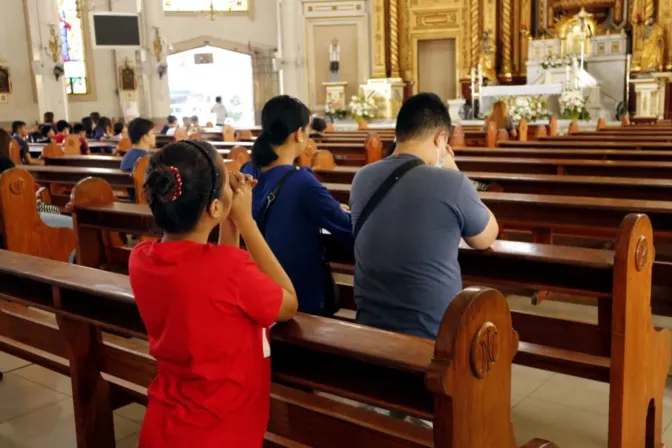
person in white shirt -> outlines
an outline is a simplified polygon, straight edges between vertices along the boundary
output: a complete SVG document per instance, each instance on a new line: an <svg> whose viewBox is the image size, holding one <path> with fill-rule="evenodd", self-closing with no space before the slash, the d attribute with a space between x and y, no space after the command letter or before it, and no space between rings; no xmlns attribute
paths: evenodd
<svg viewBox="0 0 672 448"><path fill-rule="evenodd" d="M216 126L223 126L226 124L225 121L228 115L227 109L222 103L222 96L217 96L216 99L216 103L211 110L211 114L212 113L216 114Z"/></svg>

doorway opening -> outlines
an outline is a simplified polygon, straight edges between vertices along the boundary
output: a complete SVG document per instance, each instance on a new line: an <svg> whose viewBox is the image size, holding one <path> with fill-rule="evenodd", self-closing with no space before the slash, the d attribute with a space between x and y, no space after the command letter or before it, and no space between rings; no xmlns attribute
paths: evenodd
<svg viewBox="0 0 672 448"><path fill-rule="evenodd" d="M436 94L445 101L457 98L456 83L457 66L456 65L456 43L455 39L437 39L433 40L422 40L418 42L418 84L419 92L431 92Z"/></svg>
<svg viewBox="0 0 672 448"><path fill-rule="evenodd" d="M202 47L170 55L167 57L171 112L181 123L183 117L197 116L202 127L208 122L216 124L216 116L211 111L215 103L216 97L221 96L228 113L226 123L236 127L250 127L255 125L254 104L253 67L252 56L246 54L210 46Z"/></svg>

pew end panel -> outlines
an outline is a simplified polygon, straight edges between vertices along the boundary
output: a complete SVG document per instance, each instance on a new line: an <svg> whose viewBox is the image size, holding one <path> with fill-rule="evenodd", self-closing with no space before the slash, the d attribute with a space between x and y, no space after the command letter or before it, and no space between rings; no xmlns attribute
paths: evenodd
<svg viewBox="0 0 672 448"><path fill-rule="evenodd" d="M313 157L317 151L317 146L316 142L312 139L308 139L304 152L300 155L299 160L299 165L302 167L311 167L311 163L313 159Z"/></svg>
<svg viewBox="0 0 672 448"><path fill-rule="evenodd" d="M15 165L22 165L23 163L20 154L20 148L17 142L13 139L11 139L9 147L9 153L8 155L9 157Z"/></svg>
<svg viewBox="0 0 672 448"><path fill-rule="evenodd" d="M465 140L465 132L463 126L458 124L453 127L450 137L449 141L449 145L454 149L461 149L466 147Z"/></svg>
<svg viewBox="0 0 672 448"><path fill-rule="evenodd" d="M42 159L49 157L60 157L65 155L64 149L58 144L52 141L52 142L46 145L43 149L42 154L40 157Z"/></svg>
<svg viewBox="0 0 672 448"><path fill-rule="evenodd" d="M225 125L222 131L222 140L225 142L232 142L236 141L235 130L232 126L228 125Z"/></svg>
<svg viewBox="0 0 672 448"><path fill-rule="evenodd" d="M670 330L657 330L653 327L650 304L652 269L655 254L651 222L646 215L629 214L624 220L620 228L616 244L614 274L614 293L611 314L613 325L611 334L612 356L609 426L609 440L618 441L618 447L640 446L644 440L647 446L660 446L662 431L663 394L670 362Z"/></svg>
<svg viewBox="0 0 672 448"><path fill-rule="evenodd" d="M518 132L518 141L524 142L528 141L528 134L529 130L528 129L529 127L527 122L525 119L521 119L519 123Z"/></svg>
<svg viewBox="0 0 672 448"><path fill-rule="evenodd" d="M330 151L326 150L319 150L313 155L312 166L313 171L329 171L333 170L336 166L335 160L333 155Z"/></svg>
<svg viewBox="0 0 672 448"><path fill-rule="evenodd" d="M145 198L144 185L147 171L149 164L150 159L151 155L147 155L137 159L134 165L132 173L133 182L135 186L135 202L139 204L148 204L146 196Z"/></svg>
<svg viewBox="0 0 672 448"><path fill-rule="evenodd" d="M67 262L72 252L75 248L75 232L69 228L59 228L47 226L42 220L37 210L35 182L31 174L20 168L13 168L0 174L0 210L3 238L6 249L17 252L55 260Z"/></svg>
<svg viewBox="0 0 672 448"><path fill-rule="evenodd" d="M81 143L77 135L69 135L65 140L63 146L65 156L66 155L81 155Z"/></svg>
<svg viewBox="0 0 672 448"><path fill-rule="evenodd" d="M469 287L456 296L448 308L441 323L434 350L434 356L425 378L428 389L435 393L434 408L434 442L436 447L485 446L516 447L511 420L510 401L500 399L511 395L511 375L512 361L518 346L518 334L513 330L510 312L505 297L499 291ZM447 425L451 415L465 416L466 420L454 421L452 425ZM488 413L478 406L474 406L474 402L487 403Z"/></svg>
<svg viewBox="0 0 672 448"><path fill-rule="evenodd" d="M365 146L365 163L368 164L373 163L382 159L383 157L382 150L383 152L383 144L380 136L375 132L371 132L367 134L364 146Z"/></svg>
<svg viewBox="0 0 672 448"><path fill-rule="evenodd" d="M548 131L548 136L558 136L559 124L557 117L554 115L552 115L549 120Z"/></svg>
<svg viewBox="0 0 672 448"><path fill-rule="evenodd" d="M491 148L495 148L497 145L498 134L498 130L496 125L493 121L489 120L486 123L485 147Z"/></svg>
<svg viewBox="0 0 672 448"><path fill-rule="evenodd" d="M246 147L240 146L236 146L231 149L229 156L231 162L226 164L227 171L239 171L243 165L250 161L250 155Z"/></svg>

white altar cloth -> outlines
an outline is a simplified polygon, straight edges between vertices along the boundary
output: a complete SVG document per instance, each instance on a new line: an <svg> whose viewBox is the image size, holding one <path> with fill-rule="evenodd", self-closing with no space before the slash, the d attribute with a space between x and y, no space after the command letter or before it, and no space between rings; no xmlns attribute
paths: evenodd
<svg viewBox="0 0 672 448"><path fill-rule="evenodd" d="M486 86L482 87L481 94L482 97L495 97L518 96L554 95L560 95L564 88L563 84L540 84L536 85L499 86Z"/></svg>

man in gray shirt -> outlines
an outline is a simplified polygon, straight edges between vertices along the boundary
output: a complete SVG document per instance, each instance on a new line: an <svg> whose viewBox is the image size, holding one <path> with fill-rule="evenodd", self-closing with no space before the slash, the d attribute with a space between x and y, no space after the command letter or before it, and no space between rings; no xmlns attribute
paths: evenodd
<svg viewBox="0 0 672 448"><path fill-rule="evenodd" d="M451 123L447 108L437 95L424 93L410 98L399 111L396 127L397 145L394 154L359 171L352 184L350 199L353 225L356 231L355 252L356 265L354 286L358 323L392 331L434 339L448 304L462 288L460 267L457 260L459 244L462 238L474 249L486 249L496 240L498 227L495 217L481 201L471 181L457 169L452 152L447 145ZM377 190L394 173L396 178L388 192L358 229L358 220ZM399 178L399 169L403 164L416 165Z"/></svg>

